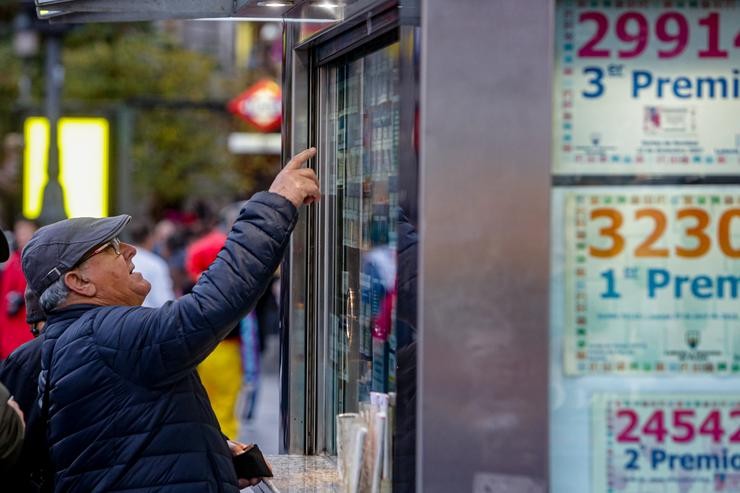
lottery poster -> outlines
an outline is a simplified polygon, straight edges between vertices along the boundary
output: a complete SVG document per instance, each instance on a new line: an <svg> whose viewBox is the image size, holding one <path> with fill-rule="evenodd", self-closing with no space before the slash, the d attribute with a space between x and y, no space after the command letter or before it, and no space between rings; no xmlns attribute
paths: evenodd
<svg viewBox="0 0 740 493"><path fill-rule="evenodd" d="M593 482L592 491L608 493L681 493L740 492L740 398L706 394L628 394L595 394L592 401L593 435L592 475Z"/></svg>
<svg viewBox="0 0 740 493"><path fill-rule="evenodd" d="M679 187L595 187L589 190L572 189L564 193L565 265L563 275L565 285L564 370L566 375L740 375L740 228L740 187Z"/></svg>
<svg viewBox="0 0 740 493"><path fill-rule="evenodd" d="M568 0L558 2L556 17L556 46L554 92L553 170L556 175L669 174L733 175L740 173L740 22L740 0L702 1L696 0Z"/></svg>

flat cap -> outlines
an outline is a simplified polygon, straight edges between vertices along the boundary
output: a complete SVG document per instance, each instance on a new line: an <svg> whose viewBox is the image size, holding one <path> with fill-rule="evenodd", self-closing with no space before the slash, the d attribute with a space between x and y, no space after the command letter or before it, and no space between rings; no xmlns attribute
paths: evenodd
<svg viewBox="0 0 740 493"><path fill-rule="evenodd" d="M74 268L84 255L98 246L118 236L131 219L127 214L108 218L73 218L57 222L41 228L37 230L22 252L22 268L28 284L32 290L40 295L52 284L62 277L65 273Z"/></svg>

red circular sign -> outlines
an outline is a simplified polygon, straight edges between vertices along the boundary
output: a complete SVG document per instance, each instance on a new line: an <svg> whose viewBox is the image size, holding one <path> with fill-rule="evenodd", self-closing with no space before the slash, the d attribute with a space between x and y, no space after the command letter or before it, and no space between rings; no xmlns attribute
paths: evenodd
<svg viewBox="0 0 740 493"><path fill-rule="evenodd" d="M282 118L281 105L281 88L277 83L271 80L261 80L228 103L228 110L256 127L263 132L270 132L279 130Z"/></svg>

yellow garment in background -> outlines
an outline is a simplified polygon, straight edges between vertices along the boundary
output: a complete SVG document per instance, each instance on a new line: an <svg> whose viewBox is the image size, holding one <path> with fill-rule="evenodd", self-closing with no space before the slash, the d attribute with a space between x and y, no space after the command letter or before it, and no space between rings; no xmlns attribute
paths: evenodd
<svg viewBox="0 0 740 493"><path fill-rule="evenodd" d="M239 339L228 339L221 342L216 348L198 367L198 371L220 425L223 434L235 441L238 437L238 420L236 416L236 407L242 380L242 365L240 343Z"/></svg>

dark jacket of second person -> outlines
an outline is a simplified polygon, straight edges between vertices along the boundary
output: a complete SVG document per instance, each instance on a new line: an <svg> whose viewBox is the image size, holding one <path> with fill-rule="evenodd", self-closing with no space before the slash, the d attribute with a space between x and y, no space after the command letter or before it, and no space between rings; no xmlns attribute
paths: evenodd
<svg viewBox="0 0 740 493"><path fill-rule="evenodd" d="M174 492L181 493L238 492L237 480L229 450L195 369L257 301L280 262L297 218L297 210L287 199L273 193L258 193L245 205L216 261L202 276L190 294L156 309L140 307L76 305L50 313L42 351L41 394L49 381L49 439L57 492Z"/></svg>
<svg viewBox="0 0 740 493"><path fill-rule="evenodd" d="M0 364L0 381L4 382L25 415L26 423L26 433L20 457L15 467L4 475L3 484L11 491L15 493L34 493L38 490L36 482L31 481L33 475L37 482L41 481L48 448L46 442L46 428L41 417L38 394L38 378L41 368L41 347L45 337L43 332L40 336L22 345L11 353L9 357Z"/></svg>

